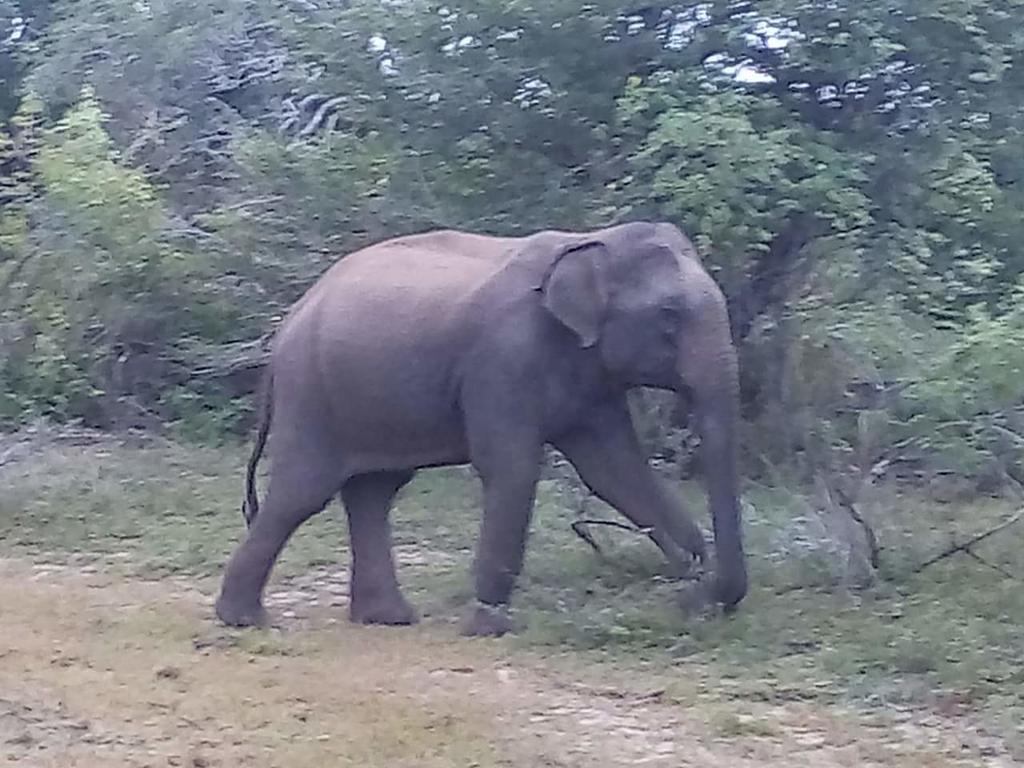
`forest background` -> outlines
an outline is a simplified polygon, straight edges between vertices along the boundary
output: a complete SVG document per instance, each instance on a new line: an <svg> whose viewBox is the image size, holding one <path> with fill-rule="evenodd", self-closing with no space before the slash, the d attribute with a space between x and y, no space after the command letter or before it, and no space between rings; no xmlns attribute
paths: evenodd
<svg viewBox="0 0 1024 768"><path fill-rule="evenodd" d="M439 226L517 235L543 228L587 228L640 217L671 220L689 233L727 293L742 358L745 465L751 474L894 473L909 480L954 475L984 492L1024 479L1024 279L1024 27L1020 0L819 2L785 0L639 5L617 2L419 2L271 0L158 1L0 0L0 375L0 419L8 428L42 417L109 429L160 426L205 441L229 439L251 424L251 399L268 334L287 306L336 258L374 240ZM685 417L655 396L638 397L638 415L653 455L686 455Z"/></svg>

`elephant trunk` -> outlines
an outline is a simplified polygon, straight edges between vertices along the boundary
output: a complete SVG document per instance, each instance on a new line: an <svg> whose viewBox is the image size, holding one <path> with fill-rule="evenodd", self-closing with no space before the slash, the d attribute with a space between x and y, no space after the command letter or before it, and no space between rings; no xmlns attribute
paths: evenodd
<svg viewBox="0 0 1024 768"><path fill-rule="evenodd" d="M701 460L714 530L716 560L715 599L731 611L747 593L747 574L743 543L738 487L737 429L739 416L738 395L738 365L724 300L716 289L712 308L706 306L697 314L699 326L694 333L685 333L680 358L680 371L685 386L691 394L701 443Z"/></svg>

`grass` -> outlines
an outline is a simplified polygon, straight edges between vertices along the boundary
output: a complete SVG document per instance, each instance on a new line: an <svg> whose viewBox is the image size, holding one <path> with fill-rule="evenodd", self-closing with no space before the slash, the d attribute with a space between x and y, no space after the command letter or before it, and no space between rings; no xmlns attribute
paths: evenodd
<svg viewBox="0 0 1024 768"><path fill-rule="evenodd" d="M883 544L884 579L861 591L838 586L790 590L791 585L833 582L847 567L844 538L794 492L754 488L745 497L753 590L740 611L729 619L687 617L677 603L678 586L667 581L656 550L646 539L621 532L598 532L610 558L602 560L571 532L572 504L564 487L550 480L541 486L525 571L515 604L526 629L505 643L512 651L572 652L609 664L642 665L662 670L706 665L723 693L769 701L810 700L874 707L894 705L935 706L953 696L959 706L997 725L1024 752L1024 734L1014 731L1024 719L1024 590L1018 580L959 555L913 575L913 565L948 544L950 537L986 528L1013 510L998 499L957 506L883 490L863 505ZM243 452L161 444L132 449L111 444L100 449L52 446L0 470L0 540L5 551L76 559L104 558L137 575L215 577L244 529L239 511ZM395 514L396 545L411 554L399 572L409 598L437 621L457 616L471 596L470 566L479 518L479 490L470 472L455 469L424 473L400 495ZM286 549L274 578L298 574L313 566L347 562L344 515L334 506L302 528ZM1024 573L1023 531L1011 529L978 547L985 560L1010 573ZM703 509L699 486L679 489L695 509ZM722 732L761 727L756 723L722 720ZM269 644L257 652L271 656L282 651L270 640Z"/></svg>
<svg viewBox="0 0 1024 768"><path fill-rule="evenodd" d="M27 710L0 721L0 763L6 750L12 764L47 765L246 765L406 767L477 766L481 768L528 765L499 759L499 739L488 720L459 697L439 695L425 708L414 686L402 686L407 661L455 664L466 652L421 639L415 647L380 632L371 639L343 629L345 636L316 634L276 637L243 632L215 653L196 653L194 640L206 623L193 604L161 602L156 587L127 594L123 587L111 587L113 594L146 607L118 612L96 605L90 588L70 583L59 585L0 581L0 597L9 626L3 642L8 661L0 667L1 704L25 701ZM52 644L39 642L40 636L58 638Z"/></svg>

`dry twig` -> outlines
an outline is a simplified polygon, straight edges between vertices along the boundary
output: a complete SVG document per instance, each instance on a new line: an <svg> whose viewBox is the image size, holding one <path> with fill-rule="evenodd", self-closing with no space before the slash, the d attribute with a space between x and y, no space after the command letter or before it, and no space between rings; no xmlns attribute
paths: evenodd
<svg viewBox="0 0 1024 768"><path fill-rule="evenodd" d="M650 537L652 529L639 527L611 520L580 518L573 521L571 525L573 532L583 540L600 556L604 558L604 553L587 527L591 525L602 525L609 526Z"/></svg>
<svg viewBox="0 0 1024 768"><path fill-rule="evenodd" d="M972 537L964 542L953 545L933 556L920 564L912 572L919 573L932 565L957 553L962 552L976 559L981 559L969 550L974 545L1012 526L1024 518L1024 507L1015 514L998 525ZM982 561L989 565L986 561Z"/></svg>

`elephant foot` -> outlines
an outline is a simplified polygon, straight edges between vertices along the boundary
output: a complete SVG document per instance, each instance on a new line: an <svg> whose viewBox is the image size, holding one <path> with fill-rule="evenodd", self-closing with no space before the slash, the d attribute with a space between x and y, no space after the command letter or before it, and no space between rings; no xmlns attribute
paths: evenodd
<svg viewBox="0 0 1024 768"><path fill-rule="evenodd" d="M353 598L350 604L349 616L352 623L397 626L414 625L420 620L417 611L400 595L370 600Z"/></svg>
<svg viewBox="0 0 1024 768"><path fill-rule="evenodd" d="M234 627L265 627L270 624L269 615L259 602L231 600L222 595L216 600L215 609L217 617L226 625Z"/></svg>
<svg viewBox="0 0 1024 768"><path fill-rule="evenodd" d="M461 634L465 636L486 637L499 637L513 630L513 625L506 606L500 606L478 603L461 628Z"/></svg>
<svg viewBox="0 0 1024 768"><path fill-rule="evenodd" d="M703 557L699 554L695 554L678 547L666 547L662 549L665 558L667 575L674 581L685 581L698 579L703 571Z"/></svg>
<svg viewBox="0 0 1024 768"><path fill-rule="evenodd" d="M689 581L698 579L701 574L701 559L686 552L681 552L679 557L666 557L668 575L672 580L679 581Z"/></svg>
<svg viewBox="0 0 1024 768"><path fill-rule="evenodd" d="M686 545L679 544L675 537L670 537L659 531L649 534L651 539L662 552L665 558L669 577L674 580L690 580L696 578L700 573L706 557L706 552L702 538L691 539Z"/></svg>
<svg viewBox="0 0 1024 768"><path fill-rule="evenodd" d="M680 590L677 596L677 602L683 613L688 618L698 618L709 619L718 615L720 609L714 594L714 589L707 578L691 581Z"/></svg>

